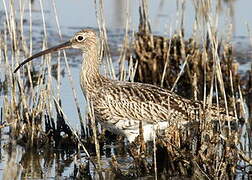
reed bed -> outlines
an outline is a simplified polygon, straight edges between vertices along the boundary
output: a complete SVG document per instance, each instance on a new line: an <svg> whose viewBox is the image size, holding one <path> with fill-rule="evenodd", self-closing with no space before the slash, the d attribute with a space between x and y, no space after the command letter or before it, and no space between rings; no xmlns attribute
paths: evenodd
<svg viewBox="0 0 252 180"><path fill-rule="evenodd" d="M7 126L10 128L5 130L9 135L10 140L6 146L9 152L21 146L26 150L21 163L25 170L22 175L21 173L20 178L27 176L29 173L32 178L46 178L46 174L43 174L41 168L35 168L40 165L42 156L49 168L53 168L60 160L65 160L64 155L70 156L68 164L74 163L73 153L85 152L85 156L90 157L82 142L79 134L70 126L66 116L61 105L61 97L60 90L62 76L61 71L60 54L58 54L58 61L56 64L56 78L53 79L51 56L42 57L41 65L39 70L35 69L33 64L31 63L23 69L15 74L13 73L14 69L19 63L32 54L34 47L33 36L34 38L34 32L32 6L32 1L20 1L16 3L13 1L7 1L3 0L5 15L2 25L0 37L1 41L1 63L5 75L5 79L1 85L5 90L3 104L3 119L2 128ZM80 126L84 129L84 124L75 90L75 86L72 79L70 68L64 51L64 57L69 80L72 87L73 97L76 107L76 111L79 115ZM40 45L43 49L47 48L48 40L48 36L45 16L44 12L43 1L39 1L40 7L42 30L42 41ZM61 38L61 33L58 20L55 3L53 0L52 7L54 11L58 29L59 38ZM59 149L56 153L58 158L55 159L57 163L53 162L48 162L47 156L55 158L55 149ZM24 9L29 9L27 24L24 27L25 17L27 18ZM11 178L11 172L5 171L5 178ZM33 154L41 154L37 157L31 155ZM80 154L78 159L82 160ZM54 84L57 84L55 91Z"/></svg>
<svg viewBox="0 0 252 180"><path fill-rule="evenodd" d="M14 68L26 57L32 54L32 41L30 41L30 48L26 42L26 37L24 33L23 19L24 15L24 11L23 11L25 3L20 0L19 7L20 5L19 11L15 9L14 1L10 1L7 5L4 0L3 2L5 6L6 20L4 24L7 27L3 29L1 38L4 39L2 49L5 65L6 80L8 83L7 89L10 94L6 95L4 101L5 119L8 124L13 125L11 131L14 135L14 137L22 141L27 147L37 147L39 141L46 140L45 136L46 136L55 130L60 132L61 126L63 126L61 120L63 117L56 104L60 104L60 99L55 103L52 87L51 57L45 57L40 70L36 71L31 64L20 72L15 75L13 72ZM44 48L47 47L47 33L43 5L43 4L40 0L43 29L43 38L41 46ZM58 123L56 123L59 127L53 127L50 121L55 118L58 119ZM30 21L29 36L32 37L32 22ZM30 13L30 20L32 19L32 13ZM17 14L21 19L16 18ZM64 128L62 128L63 131L68 131ZM32 7L29 2L29 8Z"/></svg>
<svg viewBox="0 0 252 180"><path fill-rule="evenodd" d="M25 170L18 177L47 178L47 173L43 169L52 170L53 166L57 167L54 173L61 177L63 168L73 163L74 167L70 177L80 179L84 178L105 179L125 178L125 179L150 176L156 179L171 177L183 177L199 179L212 179L235 178L241 174L245 177L249 177L249 169L252 163L249 132L251 121L247 121L244 102L246 98L251 118L251 76L252 67L246 78L241 77L237 70L238 65L233 56L230 34L221 41L215 25L218 17L212 14L213 4L209 1L205 2L194 0L196 16L194 33L189 39L185 39L183 29L183 22L184 0L180 5L180 25L176 33L170 32L170 36L157 36L152 33L148 12L148 5L145 0L141 0L139 9L140 19L138 32L130 34L130 28L129 1L127 1L127 18L123 46L118 62L120 67L118 77L114 68L109 46L102 0L94 2L102 43L100 51L106 60L105 72L109 77L132 81L143 82L157 85L171 90L186 98L203 101L205 110L214 104L219 108L224 107L227 114L231 113L236 117L237 121L209 122L206 117L202 117L198 123L193 122L183 128L179 128L175 125L169 127L164 133L156 132L157 138L151 143L144 144L141 123L139 128L140 134L134 144L126 144L123 138L100 128L94 117L92 103L87 101L88 116L84 117L81 112L72 75L65 51L63 55L66 69L82 132L77 132L69 124L68 119L61 104L61 84L63 67L59 52L56 65L52 67L52 56L43 57L39 69L31 63L16 74L12 74L14 69L24 58L32 55L34 44L32 1L19 1L17 9L13 0L9 1L3 0L5 12L3 27L0 36L0 62L4 67L4 80L0 80L0 92L4 94L3 116L1 111L1 127L7 129L10 140L4 148L9 151L9 156L15 159L13 149L19 146L25 149L21 164ZM48 43L48 36L43 4L43 0L39 0L40 5L42 28L42 41L40 45L44 50ZM63 39L55 1L53 0L52 5L59 39ZM24 26L25 12L27 6L29 10L28 17L28 26ZM106 161L108 165L104 165L103 155L108 154ZM127 164L120 163L120 159L128 159ZM44 160L44 169L39 165ZM11 176L7 172L6 177ZM114 148L115 143L118 147Z"/></svg>
<svg viewBox="0 0 252 180"><path fill-rule="evenodd" d="M158 147L156 154L158 172L167 174L170 176L192 177L198 179L206 178L211 179L235 178L238 176L237 172L251 163L248 157L244 158L248 152L244 150L240 143L244 140L244 133L242 129L248 125L243 123L247 122L243 96L247 97L249 94L245 92L244 86L242 86L240 74L238 74L238 63L234 61L230 33L220 41L216 25L218 17L213 15L211 10L213 5L210 1L205 2L195 1L195 12L201 17L196 17L195 24L197 25L193 36L186 40L183 35L183 13L181 13L181 25L176 34L169 37L153 35L148 17L147 2L143 0L140 9L140 22L138 31L133 42L132 56L128 57L130 62L133 58L133 62L136 66L134 81L143 82L157 85L169 89L186 98L203 101L205 111L214 104L219 108L224 107L227 113L232 113L238 120L231 122L228 119L225 123L221 122L209 122L206 117L201 117L199 123L194 123L193 118L191 124L182 129L175 125L168 128L163 135L158 134L158 138L157 143L153 145ZM133 155L140 170L136 170L138 177L155 171L154 165L147 163L146 156L141 156L139 152ZM241 162L246 165L241 167ZM183 2L181 6L183 9Z"/></svg>

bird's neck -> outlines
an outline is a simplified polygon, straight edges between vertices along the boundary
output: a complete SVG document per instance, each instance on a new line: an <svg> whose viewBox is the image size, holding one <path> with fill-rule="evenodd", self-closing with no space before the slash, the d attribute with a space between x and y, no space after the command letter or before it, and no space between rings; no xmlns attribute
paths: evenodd
<svg viewBox="0 0 252 180"><path fill-rule="evenodd" d="M103 82L103 78L100 74L99 72L99 68L100 64L98 47L90 47L88 50L82 53L83 55L83 61L82 63L80 75L81 87L84 93L89 96L93 93L100 87L101 87Z"/></svg>

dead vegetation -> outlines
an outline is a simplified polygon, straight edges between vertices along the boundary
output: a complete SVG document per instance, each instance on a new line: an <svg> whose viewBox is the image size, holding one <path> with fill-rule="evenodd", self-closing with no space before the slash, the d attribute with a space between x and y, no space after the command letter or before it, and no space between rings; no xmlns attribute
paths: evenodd
<svg viewBox="0 0 252 180"><path fill-rule="evenodd" d="M172 37L159 36L152 34L150 26L144 10L143 9L139 10L141 14L140 19L139 29L135 36L133 54L133 63L138 63L135 74L134 81L158 85L168 89L172 89L178 94L187 98L192 99L204 100L203 98L210 93L210 88L217 73L216 71L220 71L222 73L224 90L227 96L230 101L235 92L238 92L238 88L240 85L240 75L237 73L239 64L234 59L232 52L232 47L231 43L218 41L219 42L212 42L217 40L217 34L210 37L211 36L207 33L204 42L197 42L196 38L192 37L185 41L183 30L178 33L171 36ZM220 65L220 69L217 69L216 61L219 61ZM219 86L217 87L219 92L222 93ZM175 83L176 89L174 90L174 85ZM179 78L177 83L178 76Z"/></svg>
<svg viewBox="0 0 252 180"><path fill-rule="evenodd" d="M1 30L0 40L1 56L4 60L5 72L5 79L0 81L0 93L4 93L4 114L5 126L9 127L8 132L11 140L6 147L11 157L17 143L27 150L20 162L28 175L30 170L36 173L33 177L46 178L38 174L44 170L39 165L43 159L45 163L45 168L52 168L53 164L51 158L55 158L56 163L59 167L56 172L60 174L69 164L74 163L74 167L71 177L79 179L84 178L103 178L102 172L106 172L108 178L135 178L145 176L164 178L169 177L204 179L221 179L236 178L239 172L250 175L249 169L251 165L249 137L243 131L250 126L241 121L236 121L235 125L230 127L226 124L208 122L203 118L200 122L181 129L175 126L169 127L164 134L158 134L155 143L144 144L141 135L136 142L130 146L125 145L123 138L109 133L104 130L102 132L96 131L97 126L92 113L87 120L87 126L83 126L83 121L73 84L71 83L82 132L78 134L68 125L60 99L61 74L62 70L59 60L52 68L50 64L51 58L45 57L44 62L37 72L32 64L16 75L12 73L17 63L31 53L32 43L26 44L22 21L18 22L15 16L13 1L10 5L10 16L6 17L5 28ZM252 70L246 74L246 78L240 76L237 71L238 63L234 61L231 43L218 40L218 34L208 28L203 42L199 42L194 36L186 40L182 29L170 37L153 35L143 0L140 11L141 15L139 29L134 38L131 54L134 69L129 69L130 73L134 71L134 81L154 84L171 90L189 99L201 100L207 105L214 103L219 107L226 107L228 111L237 114L238 120L244 115L243 97L247 99L250 115L252 107L251 103L252 91ZM108 171L101 161L101 156L110 157ZM48 37L44 25L42 46L46 47ZM101 19L102 35L106 37L105 21ZM71 76L64 52L69 81L72 81ZM57 90L52 90L52 83L55 79L57 86ZM127 163L120 163L120 158L129 159ZM114 77L114 69L110 67L109 73ZM107 62L112 67L111 60L108 54ZM110 51L107 43L104 51ZM56 158L51 156L56 151ZM32 38L32 30L28 36ZM101 7L99 13L103 14ZM120 74L120 79L125 76ZM88 110L92 112L92 107Z"/></svg>
<svg viewBox="0 0 252 180"><path fill-rule="evenodd" d="M244 84L250 85L250 80L242 82L240 75L238 73L238 64L234 59L231 42L219 41L216 33L212 33L212 29L206 33L205 41L199 43L194 36L185 41L182 28L178 33L168 37L154 35L151 31L151 27L148 20L147 11L144 4L147 1L142 1L142 5L140 9L140 22L139 29L135 36L133 43L133 62L136 66L134 81L154 84L171 90L187 98L203 101L206 108L213 103L220 107L225 107L228 112L232 112L236 115L238 124L230 126L225 123L208 122L206 118L202 118L199 123L189 125L183 129L173 126L167 129L165 135L157 139L156 145L158 149L156 153L158 174L163 173L169 176L189 177L197 179L235 179L237 176L237 171L241 169L241 162L250 164L250 160L242 158L246 153L240 145L242 138L244 122L243 96L247 97L250 96ZM154 170L154 159L150 165L143 165L147 160L140 149L140 153L132 154L138 167L144 167L139 175L156 173ZM152 167L151 169L146 167Z"/></svg>

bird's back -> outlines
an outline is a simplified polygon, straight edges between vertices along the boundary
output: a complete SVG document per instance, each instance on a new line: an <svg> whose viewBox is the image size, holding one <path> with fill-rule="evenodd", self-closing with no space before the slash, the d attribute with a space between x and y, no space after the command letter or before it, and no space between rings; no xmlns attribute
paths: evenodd
<svg viewBox="0 0 252 180"><path fill-rule="evenodd" d="M153 124L165 121L176 124L181 123L183 124L189 121L199 120L203 115L209 119L214 120L225 117L225 113L224 109L218 109L215 105L203 111L203 103L199 101L195 101L186 99L168 90L152 85L147 84L116 81L110 81L99 88L94 99L94 103L96 115L99 121L108 122L112 123L122 119L126 120L131 119Z"/></svg>

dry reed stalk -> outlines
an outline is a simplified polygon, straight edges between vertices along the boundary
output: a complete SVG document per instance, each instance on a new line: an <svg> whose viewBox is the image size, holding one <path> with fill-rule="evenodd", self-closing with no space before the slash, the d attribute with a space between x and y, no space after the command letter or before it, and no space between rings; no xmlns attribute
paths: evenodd
<svg viewBox="0 0 252 180"><path fill-rule="evenodd" d="M97 129L95 119L94 113L93 102L91 101L87 98L87 102L89 113L90 111L91 127L93 132L95 145L96 154L98 165L98 170L101 170L100 152L100 147L98 138L97 133Z"/></svg>
<svg viewBox="0 0 252 180"><path fill-rule="evenodd" d="M187 157L187 153L194 153L194 156L197 160L197 164L203 167L200 170L203 177L210 178L216 177L218 174L220 178L231 177L234 175L235 164L229 164L230 161L238 162L236 150L238 134L231 129L230 120L227 118L228 128L226 128L224 122L220 122L216 125L207 121L208 118L206 113L206 117L199 117L200 120L199 125L200 130L197 136L193 135L193 131L189 131L188 135L184 134L179 130L175 130L171 137L175 138L169 143L172 144L176 151L170 147L167 151L172 154L170 158L178 159L177 151L182 151L186 150L185 156L182 159ZM218 15L212 17L211 11L212 9L212 2L205 3L201 0L197 5L199 12L202 8L204 17L201 22L205 24L206 29L201 32L198 36L201 35L203 36L197 39L204 39L205 43L203 43L203 53L198 54L201 51L195 51L195 54L191 54L186 56L188 64L191 67L194 62L198 63L202 68L203 75L203 96L204 108L200 111L204 111L211 107L213 101L217 102L217 109L221 109L221 102L219 98L224 100L225 106L225 113L229 115L228 96L234 97L235 91L237 88L233 77L236 77L228 63L232 63L232 59L229 60L229 47L220 43L218 39L217 29ZM156 54L149 55L142 44L150 44L147 48L150 52L154 47L155 43L158 44L156 40L160 37L151 35L147 39L143 36L140 37L137 35L136 45L137 53L143 52L143 57L155 57ZM182 144L190 140L190 136L195 138L198 142L194 152L189 151L190 149L183 148ZM195 67L196 71L187 71L183 75L187 73L191 84L195 84L199 79L196 73L199 67ZM139 59L136 58L135 62L138 66L141 65L142 56L138 54ZM236 112L236 107L234 101L231 101L230 105ZM139 24L149 24L142 19ZM224 53L220 55L220 48L224 48ZM193 85L195 95L195 89L198 89L197 85ZM139 29L148 29L148 26L142 27ZM183 171L183 167L179 165L181 172ZM183 42L179 42L182 44L181 50L182 48L187 53L183 47ZM181 69L184 69L182 65L179 72L181 73ZM200 158L196 155L200 152ZM148 58L144 59L145 62L149 60ZM198 93L193 97L197 98ZM177 165L172 163L174 168ZM217 131L212 129L217 127ZM232 171L228 171L230 167L231 167ZM187 143L192 146L190 141ZM207 143L209 142L210 137L211 144ZM216 164L213 166L209 163ZM197 21L196 24L201 25ZM181 51L182 55L183 57L183 50ZM203 149L199 152L199 148ZM232 157L228 156L232 153ZM176 135L181 138L176 138ZM153 49L157 51L160 49ZM183 25L183 19L181 23ZM199 29L203 29L200 26ZM196 48L198 46L192 46ZM175 52L175 57L177 52Z"/></svg>
<svg viewBox="0 0 252 180"><path fill-rule="evenodd" d="M135 64L135 66L132 66L132 71L130 72L132 72L130 76L130 81L133 82L134 80L135 75L137 70L138 62L138 60ZM131 57L131 62L132 60L132 55Z"/></svg>
<svg viewBox="0 0 252 180"><path fill-rule="evenodd" d="M23 28L24 29L23 25L24 15L25 3L24 5L23 1L20 1L20 12L21 10L20 15L21 13L20 18L20 27L22 42L22 48L24 49L25 53L26 56L31 55L32 51L32 44L30 44L30 48L28 51L27 45L25 39L24 32ZM31 88L31 95L33 98L34 96L33 101L35 101L34 93L34 89L32 79L30 68L27 68L27 71L29 83L31 87L30 90ZM31 12L30 13L30 22L31 24ZM30 24L30 29L32 28ZM32 40L31 34L30 37ZM30 43L32 42L30 39ZM29 5L31 3L30 1ZM29 63L28 66L30 65ZM28 10L30 11L32 10Z"/></svg>
<svg viewBox="0 0 252 180"><path fill-rule="evenodd" d="M45 19L44 10L43 4L41 0L39 2L40 6L40 10L42 19L43 29L44 36L45 48L47 47L47 32ZM40 107L42 108L39 110L43 111L44 107L45 107L49 108L49 112L50 110L52 105L50 100L51 98L50 93L46 96L43 95L43 91L42 92L40 95L42 95L43 96L40 96L42 101L39 101L42 103L47 101L48 103L49 104L44 104L41 106L37 106ZM51 88L51 69L49 63L50 65L51 60L50 58L46 58L47 62L48 74L48 78L47 89L46 91L50 92ZM36 134L38 133L33 131L35 131L35 120L33 115L32 118L32 129L31 136L32 144L35 144L33 143L34 139L34 136L38 135ZM45 76L45 73L43 73L43 76ZM29 74L29 69L28 72ZM45 98L46 97L48 98Z"/></svg>
<svg viewBox="0 0 252 180"><path fill-rule="evenodd" d="M77 94L75 88L73 87L75 87L71 73L71 72L66 55L65 51L63 49L64 58L68 74L68 79L70 82L71 87L73 95L73 96L75 103L79 118L79 120L82 128L83 126L84 128L84 125L82 117L79 103L77 98ZM62 35L59 24L59 20L58 19L56 5L54 0L53 1L52 5L53 5L54 12L57 28L58 33L61 40L62 40ZM60 68L59 70L60 66L58 66L58 77L59 79Z"/></svg>
<svg viewBox="0 0 252 180"><path fill-rule="evenodd" d="M88 158L92 158L91 157L84 145L81 140L79 136L75 130L71 127L69 122L66 120L68 119L60 105L58 103L57 99L53 97L54 99L54 101L57 106L57 107L60 111L64 117L64 119L68 125L72 132L75 136L78 141L78 145L80 145L84 151ZM90 159L94 166L95 166L95 163Z"/></svg>
<svg viewBox="0 0 252 180"><path fill-rule="evenodd" d="M8 78L9 77L7 81L9 82L11 91L11 102L9 103L7 99L8 99L7 96L5 97L4 106L9 108L5 108L5 116L7 111L8 118L5 119L9 119L10 122L12 118L10 118L14 112L16 99L15 96L15 87L11 82L13 78L12 79L12 74L11 72L13 68L14 60L13 62L14 56L13 49L15 49L16 45L16 38L14 37L15 33L15 32L12 31L15 30L15 23L10 23L13 21L14 15L14 11L13 13L14 8L11 6L13 6L13 2L11 1L9 5L11 10L11 14L9 17L9 12L7 11L7 7L5 1L5 0L3 2L5 11L7 28L5 29L4 30L4 43L5 41L4 49L4 53L6 66L8 70L7 70L6 74L8 74ZM8 45L7 47L8 36L7 34L11 35L9 37L10 40L13 45L11 50L12 52L11 60L11 64L9 63L8 54ZM14 126L16 126L17 121L13 118L12 122L14 122Z"/></svg>
<svg viewBox="0 0 252 180"><path fill-rule="evenodd" d="M61 54L59 50L58 54L57 63L57 99L59 102L60 96L60 88L61 82L60 84L61 80L61 74L60 76L61 69L60 54ZM56 5L54 0L52 2L54 12L56 21L57 30L61 40L62 40L61 31L59 27L60 27L58 18ZM80 123L82 126L82 121L80 118L81 123Z"/></svg>
<svg viewBox="0 0 252 180"><path fill-rule="evenodd" d="M236 120L236 122L238 122L238 118L236 106L235 95L233 81L233 75L231 69L230 71L230 82L231 86L232 98L232 104L234 109L234 113Z"/></svg>
<svg viewBox="0 0 252 180"><path fill-rule="evenodd" d="M21 95L20 96L23 108L20 108L20 112L25 111L24 116L28 121L28 125L29 123L32 127L31 138L31 144L33 145L33 137L34 126L33 128L34 123L31 123L30 124L29 117L30 119L29 114L32 115L32 112L28 112L26 111L30 108L29 106L29 102L31 102L29 96L26 96L23 90L25 89L19 73L18 73L16 77L15 78L18 84ZM20 23L20 28L15 26L13 26L11 25L16 23L9 23L7 24L11 24L10 27L9 31L12 31L9 33L14 34L16 34L10 37L14 37L16 36L21 37L21 42L19 43L19 41L12 41L15 45L14 44L15 50L15 52L13 53L17 58L14 59L18 60L20 56L20 47L18 46L16 45L20 44L22 44L22 48L25 49L26 49L23 34L22 35L23 29L23 25L24 24ZM13 96L12 94L13 99L11 100L13 105L13 109L15 109L16 104L17 100L15 99L16 95L16 89L15 82L13 82L13 87L11 88L12 90ZM15 18L14 13L15 15L14 8L15 10L13 2L12 4L11 2L10 7L12 14L10 17L12 17L11 22L15 22ZM23 118L21 114L16 122L16 126L24 126L20 124L20 118ZM20 8L21 23L23 20L23 12L22 8ZM12 75L11 70L12 72L13 67L13 65L9 73ZM22 2L19 3L21 3L19 7L23 7ZM34 117L32 116L31 115L32 122ZM14 112L12 113L16 113L18 112ZM15 63L11 64L14 65L14 64ZM18 38L13 38L16 39ZM17 80L16 78L17 76Z"/></svg>
<svg viewBox="0 0 252 180"><path fill-rule="evenodd" d="M53 115L52 99L51 92L52 92L51 85L52 78L51 75L51 68L50 63L51 59L47 57L45 58L47 67L42 65L42 72L37 79L38 85L42 88L35 88L33 83L34 79L34 71L30 70L31 66L25 66L28 76L21 76L22 71L17 73L14 77L12 73L15 63L19 62L22 52L27 56L32 53L32 38L30 38L30 54L25 41L23 20L25 6L24 1L19 1L19 11L16 11L14 5L14 1L10 1L9 6L9 12L4 0L4 4L6 17L6 24L9 28L5 28L5 41L6 45L4 49L5 58L5 62L7 66L8 81L10 82L10 86L11 98L6 97L4 103L6 114L6 120L12 120L15 124L11 123L14 128L11 130L17 139L21 139L27 137L25 144L26 147L36 147L44 134L42 126L43 118L43 114L50 114L51 119ZM43 2L40 0L40 6L44 35L43 46L46 46L47 42L47 32L43 6ZM29 37L32 37L32 18L31 1L29 4L29 16L30 20L29 29L30 30ZM10 39L12 49L8 49L7 42ZM19 12L20 21L16 21L16 16ZM11 52L11 64L8 56L8 52ZM44 60L41 64L45 64ZM46 71L49 74L46 76ZM45 80L46 85L43 84Z"/></svg>
<svg viewBox="0 0 252 180"><path fill-rule="evenodd" d="M173 92L177 84L177 83L179 80L184 71L185 66L187 65L187 61L189 57L188 55L185 59L181 69L178 75L177 76L177 77L174 83L173 84L172 88L171 89L172 93Z"/></svg>
<svg viewBox="0 0 252 180"><path fill-rule="evenodd" d="M96 17L99 29L101 41L100 46L100 50L104 48L104 54L106 58L107 66L109 73L109 74L112 79L116 79L114 67L112 62L112 58L110 52L110 50L108 42L108 38L106 28L106 23L104 15L103 0L99 0L98 4L96 0L94 0L94 2L96 13ZM101 57L99 58L102 58L102 53L101 51Z"/></svg>
<svg viewBox="0 0 252 180"><path fill-rule="evenodd" d="M142 23L143 23L144 31L144 32L149 33L151 32L150 26L149 22L150 22L148 11L149 7L148 9L148 2L145 0L141 0L140 3L140 16L142 16L142 19L143 21L144 22L140 22L140 26L141 24ZM153 47L153 40L151 40L151 43Z"/></svg>
<svg viewBox="0 0 252 180"><path fill-rule="evenodd" d="M23 1L22 0L19 2L20 8L19 6L20 12L19 10L20 18L20 37L22 38L21 43L22 43L22 47L25 51L26 53L24 54L28 54L26 50L28 49L26 45L25 38L23 30L24 29L23 25L24 13L25 5ZM28 69L28 76L29 82L31 86L31 96L34 97L34 95L32 79L29 67ZM34 123L34 119L32 116L32 126L31 124L32 128L31 139L31 144L34 144L33 139L34 141L34 128L35 130Z"/></svg>
<svg viewBox="0 0 252 180"><path fill-rule="evenodd" d="M218 27L213 27L211 24L211 18L208 23L207 21L208 26L208 30L210 42L212 46L212 49L213 59L215 63L216 67L216 76L219 83L220 89L223 96L224 102L225 104L226 114L229 114L228 107L227 98L224 84L222 70L221 71L220 59L218 55L218 41L216 33L217 29L216 28ZM228 120L229 134L231 131L231 129L230 120ZM217 87L216 90L217 91L218 91Z"/></svg>
<svg viewBox="0 0 252 180"><path fill-rule="evenodd" d="M7 8L6 2L7 1L3 0L4 9L6 20L6 21L8 32L11 32L10 27L9 14ZM4 27L4 29L5 29L5 28ZM11 35L11 34L10 33L10 35Z"/></svg>
<svg viewBox="0 0 252 180"><path fill-rule="evenodd" d="M170 52L171 48L171 40L173 39L170 38L168 45L168 50L167 51L165 63L163 72L161 81L160 86L161 87L163 87L165 77L169 63ZM171 33L172 29L170 27L170 37L171 37Z"/></svg>
<svg viewBox="0 0 252 180"><path fill-rule="evenodd" d="M250 98L252 95L252 88L251 90L252 86L252 65L251 63L249 79L247 83L248 94L248 98L246 99L250 99ZM247 24L247 27L248 35L250 39L250 45L252 48L252 36L251 25ZM252 102L249 102L249 115L251 118L252 114ZM245 109L243 106L243 110ZM243 111L244 113L246 112L244 111ZM252 122L249 123L252 124Z"/></svg>
<svg viewBox="0 0 252 180"><path fill-rule="evenodd" d="M206 70L208 59L206 47L204 45L203 52L203 59L205 59L205 61L203 63L204 82L203 87L203 108L204 110L206 106L207 96L207 70Z"/></svg>
<svg viewBox="0 0 252 180"><path fill-rule="evenodd" d="M128 69L129 74L128 72L128 76L127 80L128 78L130 82L134 82L135 75L137 70L138 65L138 61L137 60L134 64L133 61L132 53L130 53L130 57ZM136 36L135 35L134 31L132 34L132 37Z"/></svg>
<svg viewBox="0 0 252 180"><path fill-rule="evenodd" d="M125 13L126 15L125 30L122 50L120 52L119 61L118 59L119 65L119 80L128 80L126 79L127 75L126 77L125 61L126 57L129 47L129 27L130 15L129 0L127 0L126 3L126 11Z"/></svg>
<svg viewBox="0 0 252 180"><path fill-rule="evenodd" d="M206 123L202 117L202 122L200 122L202 134L194 137L199 139L200 152L195 150L195 155L200 154L199 156L194 156L198 158L195 163L204 178L213 178L218 175L221 177L226 178L225 169L227 169L227 163L223 160L228 157L229 153L232 155L231 149L233 144L236 145L235 143L226 141L229 140L221 133L224 132L224 127L221 123L220 131L221 135L215 137L211 129L213 127ZM223 79L223 73L220 64L220 58L217 51L218 47L218 40L216 37L216 27L210 23L216 24L207 20L210 24L206 30L213 33L209 36L209 40L212 45L212 53L214 56L214 67L209 74L206 69L211 58L207 53L207 45L204 45L204 49L205 57L203 57L204 61L204 91L203 96L204 102L206 102L207 90L207 81L206 76L210 76L210 91L209 96L211 100L216 97L217 106L219 107L219 91L220 89L220 98L225 92L225 85ZM175 127L174 130L170 129L172 133L167 136L166 148L169 149L170 157L175 159L178 157L184 161L178 163L179 170L184 173L183 163L187 163L189 162L183 159L189 151L182 149L183 140L188 138L190 140L190 136L193 132L188 132L187 136L177 129ZM39 113L39 110L44 109L49 110L51 114L52 108L45 101L51 102L52 98L45 99L43 92L46 93L51 90L50 85L46 87L45 91L41 90L37 93L40 98L37 100L33 100L34 104L37 104L38 108L30 108L29 97L27 97L27 90L19 73L17 82L20 87L22 109L28 108L28 111L25 116L33 115L31 116L36 118L36 113ZM232 90L231 95L234 96L234 90L233 75L231 71L228 71ZM18 38L18 32L14 32L13 26L10 25L9 31L12 35L14 40L18 41L13 34L15 34ZM134 76L138 62L138 60L135 65L131 64L132 72L130 76ZM9 107L10 111L14 111L18 100L12 100L13 105ZM150 38L151 46L154 48L155 36L151 35ZM16 85L13 85L12 91L15 99L18 99L15 93ZM96 131L95 121L93 119L92 124L92 128ZM45 72L39 83L42 87L43 83L42 80L45 76ZM20 56L20 50L16 50L15 56ZM99 147L96 147L96 151L98 160L99 161L98 155ZM241 99L242 97L241 88L239 87L238 86ZM185 56L188 64L190 56ZM95 144L98 144L97 134L95 140ZM9 24L13 24L13 20L9 19ZM173 168L177 165L172 162L171 165ZM211 162L216 164L211 168ZM183 18L181 21L181 28L183 25ZM224 94L225 104L227 104L226 99ZM58 98L55 98L56 103L58 103ZM50 82L50 76L48 78L47 82ZM50 59L49 58L47 65L48 67ZM146 20L145 24L149 24ZM183 41L181 37L179 41ZM181 48L185 51L185 47ZM56 106L60 109L60 105ZM206 140L210 137L210 141ZM221 148L222 152L218 152ZM164 74L161 78L164 79ZM7 44L5 51L7 51ZM164 73L165 69L161 72ZM190 144L191 140L187 143ZM131 57L131 63L132 61L132 55ZM233 104L233 105L235 109L235 104ZM19 117L22 114L18 114ZM19 49L18 45L16 48ZM14 13L12 13L14 18ZM183 14L182 10L181 14ZM37 112L33 111L37 110ZM34 131L34 127L32 131ZM155 149L155 142L154 147Z"/></svg>
<svg viewBox="0 0 252 180"><path fill-rule="evenodd" d="M157 127L156 129L155 125L153 125L153 129L155 129L153 132L153 148L154 146L153 151L153 158L154 170L155 180L159 179L158 178L157 165L156 149L156 131Z"/></svg>

